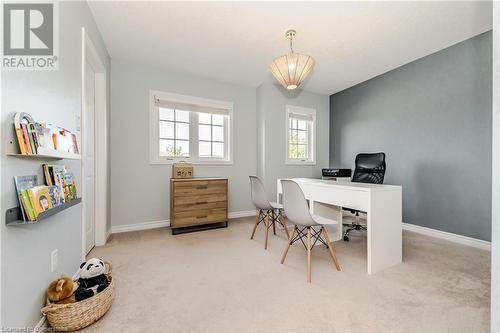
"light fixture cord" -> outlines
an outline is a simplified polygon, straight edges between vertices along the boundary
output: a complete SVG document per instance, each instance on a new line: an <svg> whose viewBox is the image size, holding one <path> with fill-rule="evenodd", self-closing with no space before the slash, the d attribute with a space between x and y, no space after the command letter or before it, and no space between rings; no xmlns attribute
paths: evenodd
<svg viewBox="0 0 500 333"><path fill-rule="evenodd" d="M290 40L290 45L291 53L294 53L293 48L293 37L291 37Z"/></svg>

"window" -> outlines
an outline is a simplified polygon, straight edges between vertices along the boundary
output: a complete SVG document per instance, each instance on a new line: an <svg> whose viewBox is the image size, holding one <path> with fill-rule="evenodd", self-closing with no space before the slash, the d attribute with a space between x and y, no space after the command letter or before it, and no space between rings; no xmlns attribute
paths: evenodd
<svg viewBox="0 0 500 333"><path fill-rule="evenodd" d="M287 155L286 164L315 164L315 132L316 110L312 109L293 106L287 106L286 111L287 115L286 120L286 157Z"/></svg>
<svg viewBox="0 0 500 333"><path fill-rule="evenodd" d="M178 161L187 161L199 164L222 164L231 163L230 130L232 111L232 102L217 101L188 96L150 91L152 108L150 119L151 129L150 162L154 164L166 164Z"/></svg>

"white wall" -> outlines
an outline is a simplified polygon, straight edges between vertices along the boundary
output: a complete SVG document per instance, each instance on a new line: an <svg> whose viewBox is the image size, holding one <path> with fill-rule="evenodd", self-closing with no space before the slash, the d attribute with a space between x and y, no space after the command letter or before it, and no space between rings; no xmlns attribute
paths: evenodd
<svg viewBox="0 0 500 333"><path fill-rule="evenodd" d="M259 175L263 180L270 199L275 200L276 196L276 179L286 177L306 177L321 178L321 169L329 166L329 96L312 93L301 90L289 91L276 84L270 83L265 83L257 88L257 102L259 151L258 166ZM292 105L316 109L316 165L305 166L286 165L286 128L285 124L286 120L285 105Z"/></svg>
<svg viewBox="0 0 500 333"><path fill-rule="evenodd" d="M149 66L129 63L112 59L112 79L111 96L112 100L111 121L111 215L113 227L158 221L165 221L169 219L169 191L171 171L171 165L149 165L149 91L154 90L234 102L233 131L234 156L232 165L194 165L195 176L221 176L229 178L229 212L237 212L254 210L250 197L248 176L256 173L256 92L255 88L217 82L193 75L164 71Z"/></svg>
<svg viewBox="0 0 500 333"><path fill-rule="evenodd" d="M75 131L75 117L81 113L81 27L85 27L107 67L109 75L109 57L86 2L63 2L59 6L60 24L60 66L58 71L4 71L2 77L2 103L1 124L2 128L1 147L1 221L0 225L2 265L1 308L3 327L22 327L33 326L41 319L40 308L44 305L46 288L51 280L64 273L71 275L78 269L81 259L81 238L82 222L81 205L75 206L38 224L6 227L5 222L5 209L18 206L13 177L17 175L37 174L42 177L41 164L46 162L5 156L3 151L5 142L14 138L12 119L14 113L18 111L29 112L36 120L51 122ZM80 161L62 161L74 174L81 190L80 174L81 170ZM50 252L57 247L59 251L59 268L54 272L50 273Z"/></svg>

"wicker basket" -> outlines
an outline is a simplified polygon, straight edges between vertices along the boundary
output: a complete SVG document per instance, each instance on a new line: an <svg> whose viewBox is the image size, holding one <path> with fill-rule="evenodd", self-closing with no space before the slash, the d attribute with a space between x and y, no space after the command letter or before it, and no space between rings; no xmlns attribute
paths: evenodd
<svg viewBox="0 0 500 333"><path fill-rule="evenodd" d="M42 314L46 316L49 323L56 331L75 331L88 326L100 319L108 310L112 303L114 295L114 286L111 274L111 265L108 261L104 263L108 266L108 272L106 275L108 279L109 283L108 287L96 295L92 297L79 302L66 304L59 304L51 303L47 298L47 305L41 309Z"/></svg>

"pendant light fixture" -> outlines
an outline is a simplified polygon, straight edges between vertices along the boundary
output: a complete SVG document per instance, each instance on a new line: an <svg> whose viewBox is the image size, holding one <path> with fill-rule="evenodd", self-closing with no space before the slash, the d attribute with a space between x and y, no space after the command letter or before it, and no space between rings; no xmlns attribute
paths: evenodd
<svg viewBox="0 0 500 333"><path fill-rule="evenodd" d="M270 69L274 77L286 88L290 90L296 89L309 74L312 70L315 64L315 60L310 56L302 54L296 53L293 50L293 45L292 41L296 34L296 30L288 30L285 35L290 41L290 48L291 52L287 54L274 59L270 66Z"/></svg>

